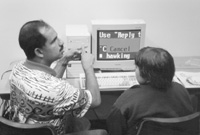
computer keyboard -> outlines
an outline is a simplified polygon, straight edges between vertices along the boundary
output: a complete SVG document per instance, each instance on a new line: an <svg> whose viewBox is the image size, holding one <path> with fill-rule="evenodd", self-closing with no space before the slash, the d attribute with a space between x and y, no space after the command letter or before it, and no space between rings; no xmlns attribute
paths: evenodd
<svg viewBox="0 0 200 135"><path fill-rule="evenodd" d="M135 76L135 72L105 72L103 73L95 73L95 75L97 79L99 86L100 89L125 89L129 88L134 85L138 84L138 83ZM85 75L86 74L82 73L80 75L80 85L81 89L85 89Z"/></svg>

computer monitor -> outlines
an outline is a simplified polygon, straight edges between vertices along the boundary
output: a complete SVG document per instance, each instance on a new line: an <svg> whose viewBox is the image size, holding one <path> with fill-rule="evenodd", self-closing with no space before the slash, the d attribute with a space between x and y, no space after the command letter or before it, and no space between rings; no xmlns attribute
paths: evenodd
<svg viewBox="0 0 200 135"><path fill-rule="evenodd" d="M91 31L92 39L92 53L95 57L95 59L94 68L102 70L110 70L114 69L121 70L134 70L135 68L135 61L134 61L136 53L144 46L145 39L145 35L146 23L142 20L92 20L91 22L92 27Z"/></svg>

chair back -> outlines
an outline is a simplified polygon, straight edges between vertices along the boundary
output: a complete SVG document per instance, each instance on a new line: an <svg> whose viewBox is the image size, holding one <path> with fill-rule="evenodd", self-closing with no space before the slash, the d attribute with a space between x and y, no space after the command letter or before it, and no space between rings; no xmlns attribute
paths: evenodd
<svg viewBox="0 0 200 135"><path fill-rule="evenodd" d="M199 122L200 112L196 112L187 116L174 118L144 118L139 127L137 131L137 135L199 135Z"/></svg>
<svg viewBox="0 0 200 135"><path fill-rule="evenodd" d="M2 117L0 117L0 135L56 135L56 132L53 127L49 124L27 124L17 123L6 119Z"/></svg>
<svg viewBox="0 0 200 135"><path fill-rule="evenodd" d="M84 131L76 132L65 134L66 135L108 135L107 131L104 129L95 129L93 130L88 130Z"/></svg>

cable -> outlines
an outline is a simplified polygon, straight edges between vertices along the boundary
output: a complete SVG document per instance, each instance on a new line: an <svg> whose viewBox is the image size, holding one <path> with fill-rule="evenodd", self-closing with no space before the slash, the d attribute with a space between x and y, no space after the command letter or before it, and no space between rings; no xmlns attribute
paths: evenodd
<svg viewBox="0 0 200 135"><path fill-rule="evenodd" d="M11 72L13 70L8 70L4 72L3 73L1 76L1 80L2 80L4 75L8 72Z"/></svg>

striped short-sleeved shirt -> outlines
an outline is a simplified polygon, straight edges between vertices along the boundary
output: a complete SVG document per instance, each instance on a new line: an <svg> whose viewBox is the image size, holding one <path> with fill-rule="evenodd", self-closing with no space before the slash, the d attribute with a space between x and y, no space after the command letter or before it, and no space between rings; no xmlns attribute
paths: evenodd
<svg viewBox="0 0 200 135"><path fill-rule="evenodd" d="M10 76L9 80L11 93L10 100L11 106L10 110L13 114L11 120L22 123L51 123L55 128L59 135L65 134L64 133L65 120L66 115L71 114L77 117L82 117L86 113L90 106L92 101L92 97L90 91L86 90L81 90L71 85L64 79L60 78L56 78L55 75L56 74L54 70L46 66L26 60L25 62L21 62L15 65Z"/></svg>

